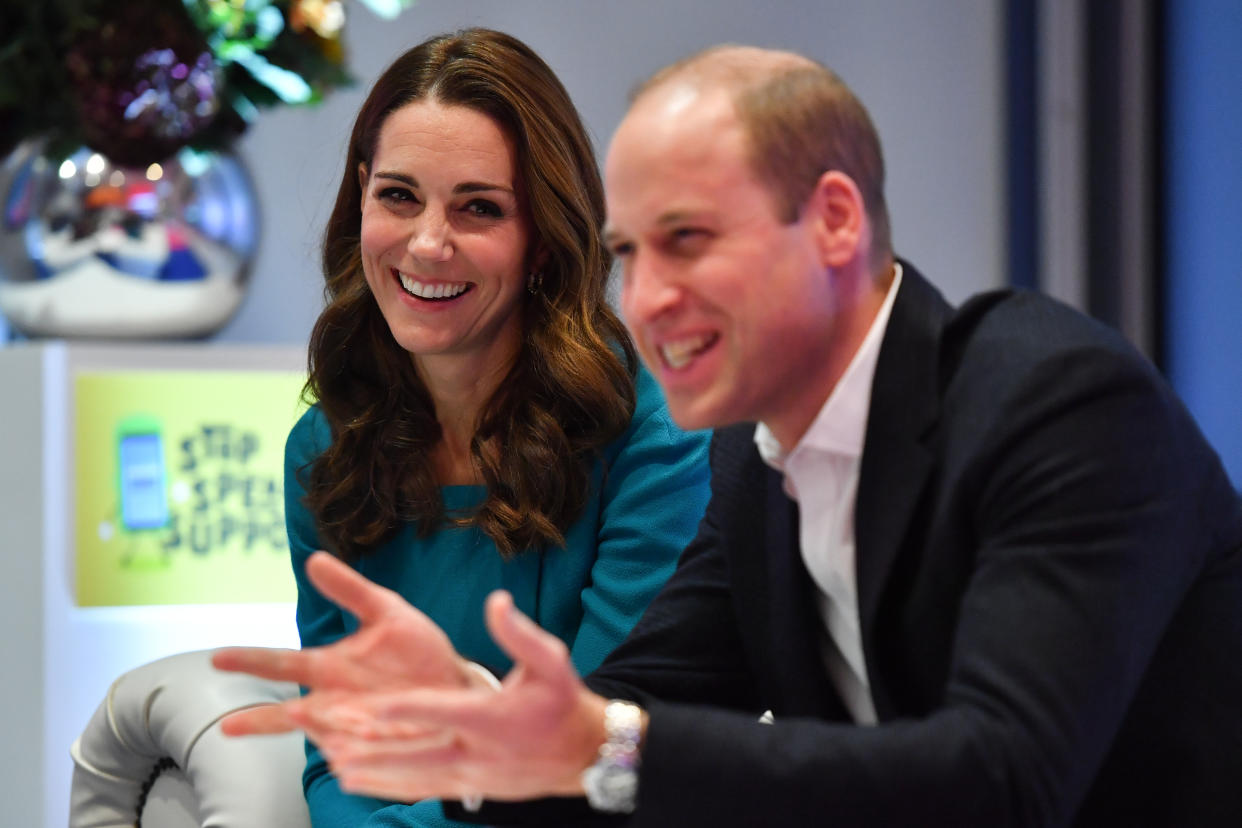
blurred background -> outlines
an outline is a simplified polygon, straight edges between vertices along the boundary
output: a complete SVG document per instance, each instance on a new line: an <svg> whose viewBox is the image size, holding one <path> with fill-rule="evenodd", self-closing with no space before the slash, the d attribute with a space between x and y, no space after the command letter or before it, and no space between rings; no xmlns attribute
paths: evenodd
<svg viewBox="0 0 1242 828"><path fill-rule="evenodd" d="M229 59L268 81L241 90L255 106L235 108L211 176L165 163L158 175L194 183L171 208L197 219L170 231L150 210L112 234L64 218L32 230L23 222L19 160L31 158L30 101L0 95L0 147L8 159L0 184L6 226L0 233L0 428L0 623L8 630L0 656L8 675L0 699L8 738L1 791L14 825L64 825L70 744L118 671L169 652L218 643L289 641L292 624L288 595L202 596L178 607L158 598L85 597L80 579L87 542L104 549L117 538L151 539L105 506L85 514L89 421L112 400L185 398L196 376L266 371L295 391L307 336L323 300L316 248L342 168L347 132L369 84L395 56L430 35L475 24L505 30L528 42L558 73L584 116L601 158L632 86L651 71L698 48L727 41L794 49L833 66L867 105L884 141L895 248L957 301L978 290L1010 285L1049 292L1122 330L1172 380L1239 483L1242 479L1242 430L1235 425L1242 400L1242 175L1241 5L1234 0L1120 0L1104 4L1065 0L766 0L438 0L324 3L185 0L195 12L274 6L288 28L296 9L325 27L316 44L324 61L296 64L309 90L236 50ZM168 453L223 463L205 485L249 479L253 488L279 472L278 445L263 469L237 466L248 432L271 427L263 451L297 415L293 402L269 405L256 424L237 421L232 442L191 415L208 403L184 402L156 428L120 411L98 439L111 447L88 463L116 463L114 443L137 434L164 434ZM9 73L24 57L20 26L37 0L4 0L0 8L0 68ZM79 288L68 265L86 240L94 257L126 278ZM68 182L89 174L93 153L44 146L57 160L40 174ZM80 21L74 61L98 58L92 31L124 4L86 1L99 17ZM215 99L205 92L173 113L187 131L236 99ZM143 313L133 310L208 284L218 268L228 289ZM230 390L211 392L240 411L254 396L240 375ZM75 94L86 107L97 77L78 71ZM60 298L26 302L27 290L60 285ZM189 504L202 476L173 482ZM125 159L151 183L153 157ZM153 188L121 185L131 208ZM156 33L152 48L174 47L177 36ZM171 385L144 385L159 373L178 372ZM158 129L143 148L159 154ZM145 10L182 0L143 0Z"/></svg>

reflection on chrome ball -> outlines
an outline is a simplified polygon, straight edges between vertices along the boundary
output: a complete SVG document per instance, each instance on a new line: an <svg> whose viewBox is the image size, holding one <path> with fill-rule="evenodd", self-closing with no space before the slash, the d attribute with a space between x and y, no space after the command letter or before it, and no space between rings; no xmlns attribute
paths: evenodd
<svg viewBox="0 0 1242 828"><path fill-rule="evenodd" d="M201 337L218 329L235 313L243 297L257 240L258 217L253 191L242 165L228 154L182 151L168 161L141 169L116 166L100 154L83 149L64 161L51 160L30 143L18 147L0 169L0 311L14 328L29 336L116 339Z"/></svg>

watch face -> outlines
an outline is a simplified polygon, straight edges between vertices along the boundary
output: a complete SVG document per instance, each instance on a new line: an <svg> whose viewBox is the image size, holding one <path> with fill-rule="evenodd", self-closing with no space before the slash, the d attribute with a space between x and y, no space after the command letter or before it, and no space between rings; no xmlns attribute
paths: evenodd
<svg viewBox="0 0 1242 828"><path fill-rule="evenodd" d="M637 774L634 768L604 760L584 771L582 779L588 802L596 810L612 812L632 812L636 806Z"/></svg>

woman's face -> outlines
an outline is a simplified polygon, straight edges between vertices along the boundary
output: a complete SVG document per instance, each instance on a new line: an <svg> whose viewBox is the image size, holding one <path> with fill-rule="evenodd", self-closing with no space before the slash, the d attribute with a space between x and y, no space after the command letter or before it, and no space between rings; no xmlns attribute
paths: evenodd
<svg viewBox="0 0 1242 828"><path fill-rule="evenodd" d="M450 358L495 370L507 365L517 350L522 335L520 307L527 276L529 222L517 192L514 149L510 139L489 116L465 107L422 100L392 111L382 127L372 164L359 170L363 192L360 242L362 262L367 282L396 341L422 365Z"/></svg>

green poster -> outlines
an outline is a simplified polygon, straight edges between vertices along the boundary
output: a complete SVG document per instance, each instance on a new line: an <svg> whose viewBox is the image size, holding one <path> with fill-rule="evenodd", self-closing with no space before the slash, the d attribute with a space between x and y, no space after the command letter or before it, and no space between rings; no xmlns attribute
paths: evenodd
<svg viewBox="0 0 1242 828"><path fill-rule="evenodd" d="M75 381L76 576L77 604L83 606L294 601L295 588L290 568L283 507L283 451L286 435L306 407L299 398L305 375L295 372L263 371L80 372Z"/></svg>

